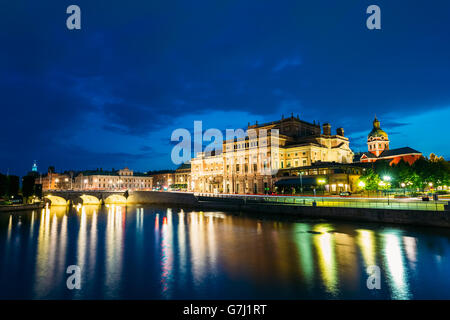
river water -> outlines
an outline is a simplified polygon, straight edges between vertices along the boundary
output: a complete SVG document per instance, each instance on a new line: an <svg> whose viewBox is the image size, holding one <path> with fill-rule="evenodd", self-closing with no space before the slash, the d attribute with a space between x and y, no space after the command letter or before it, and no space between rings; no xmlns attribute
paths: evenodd
<svg viewBox="0 0 450 320"><path fill-rule="evenodd" d="M0 213L0 299L329 299L450 299L450 230L434 228L416 228L387 225L335 222L317 219L294 221L273 217L213 212L205 212L153 206L112 206L106 207L86 206L68 209L61 207L28 212ZM79 266L80 289L69 290L66 283L71 274L66 272L69 265ZM377 267L367 271L369 266L378 266L380 289L368 289L367 280L371 274L370 283L376 283Z"/></svg>

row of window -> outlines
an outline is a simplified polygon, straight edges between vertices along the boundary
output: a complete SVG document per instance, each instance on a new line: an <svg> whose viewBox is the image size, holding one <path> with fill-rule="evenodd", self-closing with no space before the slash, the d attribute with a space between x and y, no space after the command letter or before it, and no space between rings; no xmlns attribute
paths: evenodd
<svg viewBox="0 0 450 320"><path fill-rule="evenodd" d="M375 150L377 145L378 145L378 149L381 149L383 146L384 144L384 149L388 149L388 145L387 143L381 144L383 143L379 143L377 144L370 144L369 146L369 150Z"/></svg>
<svg viewBox="0 0 450 320"><path fill-rule="evenodd" d="M292 162L291 161L287 161L286 163L286 167L288 168L292 166ZM298 167L299 165L299 160L294 160L294 167ZM302 165L305 166L307 165L307 160L305 159L302 160ZM285 168L284 167L284 161L281 161L281 169Z"/></svg>

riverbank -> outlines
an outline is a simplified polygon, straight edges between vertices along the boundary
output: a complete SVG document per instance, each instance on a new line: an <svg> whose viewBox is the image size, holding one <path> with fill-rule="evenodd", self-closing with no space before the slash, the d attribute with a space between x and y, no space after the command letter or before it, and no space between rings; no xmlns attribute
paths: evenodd
<svg viewBox="0 0 450 320"><path fill-rule="evenodd" d="M450 212L447 206L445 211L422 210L411 210L380 208L331 207L323 206L306 206L294 204L252 203L226 199L202 197L197 198L194 194L190 193L164 192L134 192L129 199L129 203L144 203L159 204L183 206L205 211L232 211L276 215L283 215L301 218L320 218L333 220L354 221L397 224L407 225L441 227L450 228Z"/></svg>
<svg viewBox="0 0 450 320"><path fill-rule="evenodd" d="M450 228L450 211L403 210L383 209L356 208L334 207L309 207L296 205L274 204L237 204L212 201L199 201L199 207L203 210L240 211L240 212L277 215L283 215L301 218L320 218L333 220L352 221L398 224L407 225L441 227Z"/></svg>
<svg viewBox="0 0 450 320"><path fill-rule="evenodd" d="M41 209L44 207L44 203L40 203L38 204L28 204L8 205L0 205L0 212L12 212L17 211L32 210Z"/></svg>

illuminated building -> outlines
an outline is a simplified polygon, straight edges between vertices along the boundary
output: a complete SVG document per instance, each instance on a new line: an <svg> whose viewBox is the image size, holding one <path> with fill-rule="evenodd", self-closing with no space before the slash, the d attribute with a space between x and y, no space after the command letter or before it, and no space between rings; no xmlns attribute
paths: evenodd
<svg viewBox="0 0 450 320"><path fill-rule="evenodd" d="M318 190L322 188L328 193L337 194L343 191L348 191L353 192L357 191L359 179L367 165L329 162L317 162L309 166L302 167L298 168L280 169L277 174L277 180L275 184L278 193L282 192L292 194L294 189L298 192L299 190L310 191L314 189ZM323 181L322 186L318 181Z"/></svg>
<svg viewBox="0 0 450 320"><path fill-rule="evenodd" d="M149 173L153 180L153 189L160 190L167 190L174 184L175 180L175 172L172 170L164 170L156 172L152 173Z"/></svg>
<svg viewBox="0 0 450 320"><path fill-rule="evenodd" d="M280 169L311 166L315 162L322 162L352 163L353 153L349 147L349 140L345 137L343 128L338 128L335 135L331 133L331 124L325 123L321 129L320 124L306 122L292 115L291 117L260 125L248 125L246 135L242 137L224 141L221 150L211 152L207 154L203 152L197 154L195 158L191 160L191 190L197 192L230 193L246 194L251 193L266 193L271 191L276 180L275 173Z"/></svg>
<svg viewBox="0 0 450 320"><path fill-rule="evenodd" d="M380 121L375 117L373 124L373 129L369 134L367 140L368 148L368 152L364 152L356 157L359 158L359 162L375 162L381 160L388 160L390 165L396 164L402 160L411 164L413 163L422 156L422 153L409 147L406 147L394 149L390 149L389 146L390 141L389 140L388 135L385 131L381 129L380 125Z"/></svg>
<svg viewBox="0 0 450 320"><path fill-rule="evenodd" d="M174 179L174 186L179 189L183 190L187 190L190 183L191 164L189 163L185 163L181 165L175 170Z"/></svg>
<svg viewBox="0 0 450 320"><path fill-rule="evenodd" d="M115 190L119 189L136 190L150 190L152 187L152 182L153 178L143 173L136 173L127 168L116 171L105 171L101 170L89 171L84 171L78 174L75 179L75 188L85 190L85 189L106 190Z"/></svg>
<svg viewBox="0 0 450 320"><path fill-rule="evenodd" d="M53 190L65 190L70 189L71 183L71 178L69 174L63 173L57 173L54 167L48 167L48 173L41 176L35 176L35 184L39 184L42 185L42 191Z"/></svg>

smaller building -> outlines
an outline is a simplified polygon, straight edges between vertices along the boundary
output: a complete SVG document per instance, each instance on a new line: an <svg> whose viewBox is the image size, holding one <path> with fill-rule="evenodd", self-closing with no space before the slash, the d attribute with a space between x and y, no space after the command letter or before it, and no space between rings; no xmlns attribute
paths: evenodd
<svg viewBox="0 0 450 320"><path fill-rule="evenodd" d="M147 173L152 177L153 181L153 189L156 190L167 190L174 184L175 180L175 171L173 170L159 170L161 171L151 172Z"/></svg>
<svg viewBox="0 0 450 320"><path fill-rule="evenodd" d="M388 160L390 165L397 164L402 160L411 164L421 157L422 153L409 147L405 147L394 149L389 149L389 140L388 135L380 126L380 121L375 117L372 130L369 134L367 140L368 148L368 152L361 153L355 155L355 162L369 163L381 160Z"/></svg>
<svg viewBox="0 0 450 320"><path fill-rule="evenodd" d="M182 190L184 191L189 189L191 184L191 164L189 163L185 163L181 165L180 166L180 167L175 170L174 180L174 184L170 186L173 189L177 189Z"/></svg>
<svg viewBox="0 0 450 320"><path fill-rule="evenodd" d="M37 175L36 171L32 171L35 177L35 184L39 184L42 185L42 191L55 190L69 190L73 185L72 177L66 173L57 173L54 167L49 167L47 173L42 175Z"/></svg>
<svg viewBox="0 0 450 320"><path fill-rule="evenodd" d="M116 171L110 171L96 170L79 172L75 179L75 185L77 189L84 190L124 190L122 189L131 190L151 190L153 186L153 178L143 173L134 172L127 168Z"/></svg>
<svg viewBox="0 0 450 320"><path fill-rule="evenodd" d="M310 166L299 167L279 170L275 184L277 193L295 193L311 191L315 189L317 192L322 191L331 194L338 194L343 191L356 192L358 189L358 180L365 170L367 165L361 164L348 164L332 162L317 162Z"/></svg>

